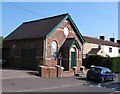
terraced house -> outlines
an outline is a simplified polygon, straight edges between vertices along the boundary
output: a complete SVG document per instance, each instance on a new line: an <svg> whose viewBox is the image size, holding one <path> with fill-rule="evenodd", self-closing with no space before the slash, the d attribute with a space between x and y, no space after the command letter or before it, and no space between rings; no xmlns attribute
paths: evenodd
<svg viewBox="0 0 120 94"><path fill-rule="evenodd" d="M109 42L107 39L106 41L104 36L100 36L100 38L99 39L91 37L85 36L83 36L86 42L84 45L84 51L83 49L84 58L90 55L100 55L106 57L119 57L120 55L120 40L116 40L118 41L116 43L114 38L110 38Z"/></svg>
<svg viewBox="0 0 120 94"><path fill-rule="evenodd" d="M53 67L57 65L59 65L59 59L58 57L60 52L62 55L62 66L64 67L64 71L70 71L72 70L74 66L76 66L78 71L79 71L80 67L82 64L82 53L83 45L85 41L83 37L69 14L61 14L63 15L59 15L52 17L50 17L38 20L27 22L25 22L21 25L4 39L3 46L3 58L7 60L8 62L8 66L14 67L18 67L26 69L38 69L38 66L41 65L41 62L45 64L47 66Z"/></svg>

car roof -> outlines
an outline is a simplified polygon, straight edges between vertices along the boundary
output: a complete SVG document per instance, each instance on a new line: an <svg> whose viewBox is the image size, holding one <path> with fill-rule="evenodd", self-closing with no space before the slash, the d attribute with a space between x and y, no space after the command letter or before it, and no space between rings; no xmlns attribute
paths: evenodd
<svg viewBox="0 0 120 94"><path fill-rule="evenodd" d="M109 68L98 66L93 66L96 68L104 69L108 69Z"/></svg>

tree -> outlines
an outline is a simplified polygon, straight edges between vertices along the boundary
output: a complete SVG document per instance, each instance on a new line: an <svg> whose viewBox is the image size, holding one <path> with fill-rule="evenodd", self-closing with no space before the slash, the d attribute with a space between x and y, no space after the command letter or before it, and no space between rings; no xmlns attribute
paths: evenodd
<svg viewBox="0 0 120 94"><path fill-rule="evenodd" d="M0 36L0 47L2 47L2 44L3 36Z"/></svg>

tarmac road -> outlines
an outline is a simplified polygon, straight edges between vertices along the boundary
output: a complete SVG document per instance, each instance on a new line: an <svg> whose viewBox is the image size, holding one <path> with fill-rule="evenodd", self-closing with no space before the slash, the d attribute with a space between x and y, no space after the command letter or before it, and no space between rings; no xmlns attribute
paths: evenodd
<svg viewBox="0 0 120 94"><path fill-rule="evenodd" d="M33 74L37 72L35 71L18 70L8 69L4 69L0 75L2 75L2 92L112 92L112 94L117 92L117 94L119 90L120 92L120 74L117 74L117 77L116 81L112 82L108 82L100 84L95 82L85 80L87 79L83 77L79 77L57 78L42 78L38 76L36 76Z"/></svg>
<svg viewBox="0 0 120 94"><path fill-rule="evenodd" d="M118 90L120 85L120 83L119 82L115 82L114 85L114 87L117 87L115 88L112 87L113 85L111 82L107 83L100 84L98 83L87 81L85 78L76 77L62 78L48 78L32 77L27 77L23 78L19 78L5 79L2 80L2 92L110 92L108 93L113 92L120 91ZM109 85L111 84L111 88ZM110 87L107 87L108 86Z"/></svg>

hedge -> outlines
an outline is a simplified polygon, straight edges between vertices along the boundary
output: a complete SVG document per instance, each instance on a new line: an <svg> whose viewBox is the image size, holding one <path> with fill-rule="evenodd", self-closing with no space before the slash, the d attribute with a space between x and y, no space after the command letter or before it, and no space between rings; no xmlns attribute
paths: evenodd
<svg viewBox="0 0 120 94"><path fill-rule="evenodd" d="M112 71L120 73L120 57L113 57L115 58L111 58L112 64L112 68L111 69Z"/></svg>
<svg viewBox="0 0 120 94"><path fill-rule="evenodd" d="M120 73L120 57L112 57L114 58L107 57L103 57L99 55L92 55L87 58L83 59L83 66L87 67L85 68L90 68L91 65L98 66L106 67L112 70L113 72Z"/></svg>

